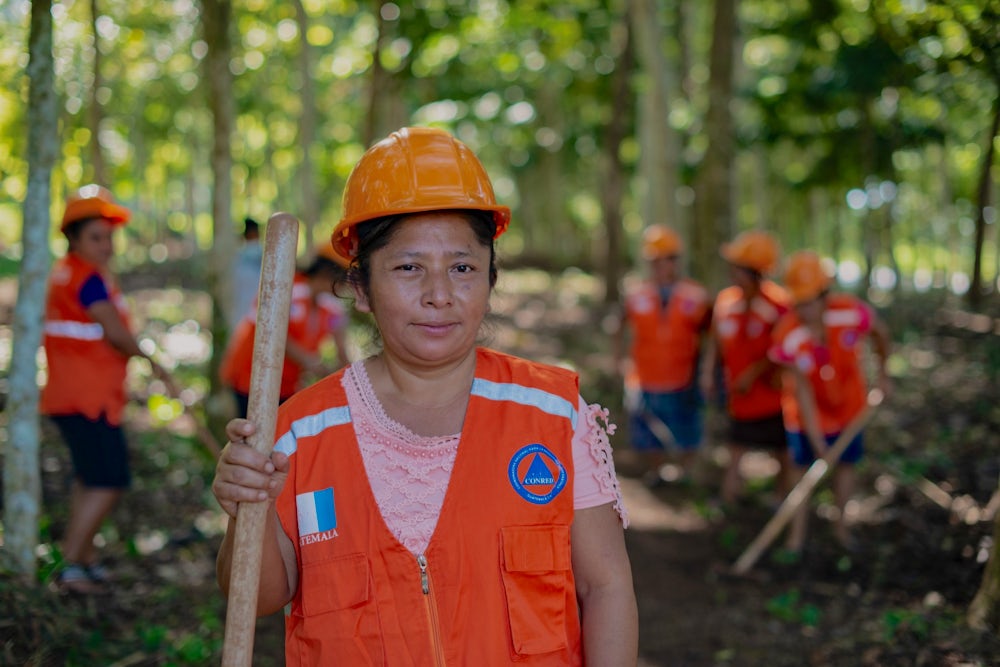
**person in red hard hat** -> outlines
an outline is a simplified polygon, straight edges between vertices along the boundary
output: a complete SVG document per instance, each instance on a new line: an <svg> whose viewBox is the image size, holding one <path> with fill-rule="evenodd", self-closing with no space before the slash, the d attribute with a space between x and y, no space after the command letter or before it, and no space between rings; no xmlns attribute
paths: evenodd
<svg viewBox="0 0 1000 667"><path fill-rule="evenodd" d="M732 284L717 295L713 308L711 338L701 372L702 391L708 396L715 388L715 366L719 361L723 372L729 428L727 443L729 458L721 486L722 502L731 506L739 500L744 485L739 465L745 453L753 448L770 452L779 463L776 488L780 496L787 492L788 462L786 437L782 417L779 367L767 357L772 332L778 320L790 309L790 299L785 289L765 277L777 267L780 254L779 242L769 233L755 230L742 233L721 248L721 254L729 265Z"/></svg>
<svg viewBox="0 0 1000 667"><path fill-rule="evenodd" d="M627 294L619 328L614 340L615 356L625 381L631 445L646 458L645 484L654 488L665 481L661 473L669 453L678 453L683 475L688 475L703 438L703 418L697 371L703 337L710 322L711 296L704 286L681 275L680 260L684 249L680 236L666 225L652 225L643 232L641 252L648 268L649 278ZM631 337L627 359L624 354L625 339Z"/></svg>
<svg viewBox="0 0 1000 667"><path fill-rule="evenodd" d="M257 611L264 614L289 606L286 621L286 662L298 665L404 664L634 666L637 660L637 610L623 532L625 516L608 440L607 411L580 398L576 373L494 351L477 344L497 274L493 241L509 226L510 209L497 203L486 171L470 148L443 130L405 127L372 146L356 165L345 187L342 219L333 232L334 247L351 261L349 273L357 310L372 315L382 343L380 351L295 394L278 410L275 451L269 458L244 444L254 425L234 420L212 484L217 500L233 516L238 502L273 502L263 553ZM220 585L228 590L233 546L232 521L219 554Z"/></svg>
<svg viewBox="0 0 1000 667"><path fill-rule="evenodd" d="M775 327L770 357L784 367L783 412L796 480L815 459L822 458L844 428L865 408L868 394L862 355L862 341L869 338L876 356L879 388L887 394L891 388L885 364L891 347L887 327L869 305L856 297L831 291L833 280L818 254L804 249L789 256L783 279L795 306ZM844 510L855 486L854 466L863 456L863 439L859 433L844 452L833 474L833 489L839 513L835 526L835 537L846 549L855 547ZM786 547L791 553L800 553L805 542L809 508L804 504L790 524Z"/></svg>
<svg viewBox="0 0 1000 667"><path fill-rule="evenodd" d="M335 286L344 279L347 261L336 253L328 242L317 247L308 266L296 272L292 288L285 356L278 398L283 401L304 386L307 379L318 379L349 363L347 352L347 332L350 318L344 304L334 293ZM245 418L248 410L256 321L256 302L239 323L225 351L220 368L221 379L232 391L237 403L237 416ZM331 368L322 358L323 343L329 339L336 345L336 366Z"/></svg>
<svg viewBox="0 0 1000 667"><path fill-rule="evenodd" d="M112 194L104 186L86 185L68 198L60 228L68 242L68 252L54 264L49 277L43 339L49 377L41 393L40 411L52 419L71 451L74 479L69 520L61 543L65 565L57 576L61 588L78 593L99 593L106 588L108 576L98 561L93 540L105 518L109 515L131 482L127 443L121 424L126 403L125 382L127 361L134 356L148 359L155 376L174 388L170 374L143 351L130 329L129 313L110 266L113 255L112 237L115 229L129 222L130 211L114 201Z"/></svg>

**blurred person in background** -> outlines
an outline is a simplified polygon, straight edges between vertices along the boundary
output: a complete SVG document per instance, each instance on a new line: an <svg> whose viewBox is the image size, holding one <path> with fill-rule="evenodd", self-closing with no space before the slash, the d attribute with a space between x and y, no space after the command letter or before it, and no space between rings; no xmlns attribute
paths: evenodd
<svg viewBox="0 0 1000 667"><path fill-rule="evenodd" d="M775 488L781 497L786 493L789 467L786 436L781 409L781 388L779 367L768 357L772 332L779 319L789 310L790 300L786 290L765 277L777 267L780 254L779 242L765 231L749 231L740 234L730 242L722 245L720 252L729 265L731 284L717 295L713 308L710 342L707 346L700 384L707 397L717 389L725 392L729 430L727 440L728 460L720 491L723 504L733 506L745 490L740 467L744 454L751 449L759 449L772 454L779 464ZM721 364L724 387L716 387L716 363Z"/></svg>
<svg viewBox="0 0 1000 667"><path fill-rule="evenodd" d="M708 329L711 311L711 297L705 287L681 274L680 261L684 249L680 236L666 225L652 225L643 232L641 252L649 277L626 295L624 309L614 344L615 359L624 379L632 447L646 458L645 483L652 488L665 482L662 472L669 453L679 450L680 476L688 476L703 438L703 404L698 385L698 368L703 335ZM626 338L631 338L627 358L624 352Z"/></svg>
<svg viewBox="0 0 1000 667"><path fill-rule="evenodd" d="M797 482L816 459L822 458L839 435L866 407L868 393L862 343L866 338L871 342L877 367L877 382L884 395L888 395L890 387L886 364L890 350L890 340L887 328L871 306L855 296L831 291L833 280L817 253L805 249L789 256L783 280L795 307L780 320L775 329L770 357L783 367L783 413L793 465L793 481ZM863 434L858 433L834 465L833 490L838 513L833 534L844 549L852 550L857 546L848 524L845 508L855 489L855 465L863 456ZM785 547L790 553L800 554L805 544L809 512L808 503L804 503L791 521Z"/></svg>
<svg viewBox="0 0 1000 667"><path fill-rule="evenodd" d="M172 395L177 392L171 375L142 350L130 329L129 312L110 265L114 253L113 232L130 220L130 210L116 203L110 191L98 185L86 185L68 198L60 229L68 241L68 252L54 264L49 278L43 340L49 375L41 394L40 411L51 418L71 451L74 476L69 519L62 542L64 565L56 577L61 589L79 593L93 593L105 591L109 578L107 570L98 561L94 539L104 519L109 516L131 481L128 447L121 421L127 400L124 385L129 357L141 357L148 361L155 377L164 382Z"/></svg>
<svg viewBox="0 0 1000 667"><path fill-rule="evenodd" d="M305 382L323 377L348 363L347 336L349 317L345 304L334 293L335 286L344 279L347 260L336 254L329 243L323 243L315 250L308 266L296 272L292 288L285 356L279 395L282 402L304 386ZM220 372L223 383L231 388L237 403L237 416L246 417L248 407L256 323L256 304L254 303L236 328L224 354ZM336 347L336 366L330 366L322 357L322 347L326 340L332 340Z"/></svg>
<svg viewBox="0 0 1000 667"><path fill-rule="evenodd" d="M230 322L230 332L234 329L254 304L258 292L263 253L258 222L247 216L244 220L243 242L236 256L233 269L233 278L232 291L233 305Z"/></svg>

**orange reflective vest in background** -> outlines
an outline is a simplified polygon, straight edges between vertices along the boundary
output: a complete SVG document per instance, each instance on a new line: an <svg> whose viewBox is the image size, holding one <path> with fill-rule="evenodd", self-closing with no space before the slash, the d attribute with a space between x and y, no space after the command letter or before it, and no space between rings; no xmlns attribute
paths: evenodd
<svg viewBox="0 0 1000 667"><path fill-rule="evenodd" d="M110 297L126 327L130 326L128 310L115 281L73 253L68 254L55 263L50 274L46 306L43 343L48 364L48 381L41 394L40 411L47 415L81 414L94 421L103 413L111 425L121 424L126 398L124 385L128 359L105 340L103 327L89 318L79 298L80 291L86 280L96 273L102 276Z"/></svg>
<svg viewBox="0 0 1000 667"><path fill-rule="evenodd" d="M631 354L640 387L645 391L664 392L681 390L691 385L700 350L700 336L704 329L710 305L709 293L704 287L693 281L685 279L674 283L668 303L663 307L657 287L649 282L627 296L625 306L627 319L632 329Z"/></svg>
<svg viewBox="0 0 1000 667"><path fill-rule="evenodd" d="M291 297L287 337L309 352L317 352L322 341L338 327L342 326L347 315L344 306L334 294L319 294L314 305L307 279L298 273L294 280ZM237 325L220 365L220 377L226 385L244 394L249 394L250 388L257 308L255 302L249 313ZM283 400L299 389L302 368L287 355L284 359L279 394Z"/></svg>
<svg viewBox="0 0 1000 667"><path fill-rule="evenodd" d="M826 341L819 341L792 311L782 318L774 332L774 345L769 353L776 362L797 367L811 385L819 414L820 427L825 435L838 434L866 405L867 385L861 358L862 341L871 329L873 317L870 307L859 299L847 294L832 294L826 298L826 307L822 317ZM803 432L800 408L796 399L794 377L786 373L783 385L783 415L787 431Z"/></svg>
<svg viewBox="0 0 1000 667"><path fill-rule="evenodd" d="M777 322L790 308L790 298L784 289L771 281L763 281L760 286L761 292L748 303L740 287L734 286L723 289L717 296L713 310L713 329L720 354L726 381L729 414L734 418L744 420L758 419L780 414L781 410L780 378L775 367L758 377L746 393L738 393L733 389L735 380L751 365L765 359L772 342L771 335Z"/></svg>
<svg viewBox="0 0 1000 667"><path fill-rule="evenodd" d="M581 631L572 566L570 533L573 516L572 436L577 415L578 379L567 371L480 349L458 452L436 528L425 554L413 555L387 529L370 488L341 383L343 370L299 392L279 409L276 449L290 455L291 471L276 507L283 528L295 545L300 581L285 622L287 665L390 665L394 667L450 665L582 665Z"/></svg>

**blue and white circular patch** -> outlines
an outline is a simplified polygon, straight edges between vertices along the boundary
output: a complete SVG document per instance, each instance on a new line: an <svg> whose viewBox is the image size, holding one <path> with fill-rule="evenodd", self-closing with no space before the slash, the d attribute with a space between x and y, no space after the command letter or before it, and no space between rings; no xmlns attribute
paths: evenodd
<svg viewBox="0 0 1000 667"><path fill-rule="evenodd" d="M524 499L535 504L548 504L565 488L568 477L565 467L549 449L538 443L524 446L515 453L510 462L508 469L509 480L514 490Z"/></svg>

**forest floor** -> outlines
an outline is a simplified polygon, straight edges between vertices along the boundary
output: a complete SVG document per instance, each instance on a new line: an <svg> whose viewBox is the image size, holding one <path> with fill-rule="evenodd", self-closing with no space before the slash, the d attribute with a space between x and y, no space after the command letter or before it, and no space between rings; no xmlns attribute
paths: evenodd
<svg viewBox="0 0 1000 667"><path fill-rule="evenodd" d="M747 498L735 508L722 508L715 500L724 451L719 445L724 426L718 407L708 405L709 436L693 483L668 484L649 490L640 480L642 465L628 449L620 388L614 374L596 280L574 271L554 276L528 270L506 274L494 298L490 345L536 359L573 364L581 373L583 395L610 408L621 429L614 439L616 462L632 525L626 533L640 612L640 665L682 667L762 666L775 667L939 666L956 667L1000 665L1000 637L968 629L964 614L977 590L991 545L1000 461L1000 312L970 317L933 294L914 295L883 306L898 341L892 365L897 391L875 414L866 434L866 457L859 466L858 493L850 509L860 547L846 554L830 536L831 494L824 484L813 499L810 541L801 560L789 562L778 548L770 549L745 576L732 575L732 564L774 514L771 462L763 454L747 457L745 469L749 482ZM207 307L203 292L148 287L130 292L142 328L179 364L178 373L195 392L194 408L184 411L135 383L127 424L133 456L134 486L101 533L102 554L116 577L110 595L95 597L65 596L54 589L50 576L60 557L55 545L65 523L70 476L69 459L54 430L43 423L42 461L44 508L39 586L27 587L0 573L0 665L99 665L111 667L219 664L226 606L214 582L214 557L226 521L209 493L213 461L193 435L192 421L206 383L193 372L203 364ZM258 620L254 665L282 665L282 619L279 614ZM0 282L0 361L9 338L4 310L14 298L10 283Z"/></svg>

